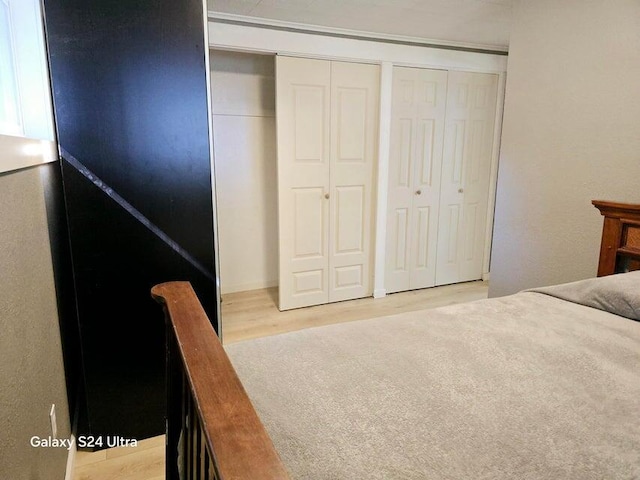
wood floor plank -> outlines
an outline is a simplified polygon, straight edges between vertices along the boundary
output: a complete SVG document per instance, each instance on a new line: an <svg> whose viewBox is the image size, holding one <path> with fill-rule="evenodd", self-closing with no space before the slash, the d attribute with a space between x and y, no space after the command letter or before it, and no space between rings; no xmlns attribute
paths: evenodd
<svg viewBox="0 0 640 480"><path fill-rule="evenodd" d="M280 312L277 307L277 288L273 288L228 294L222 297L222 317L223 339L225 344L312 327L377 317L443 306L486 298L488 291L488 282L477 281L393 294L379 299L367 298L334 303Z"/></svg>
<svg viewBox="0 0 640 480"><path fill-rule="evenodd" d="M80 466L100 462L106 460L106 450L102 450L94 452L78 451L75 458L75 465Z"/></svg>
<svg viewBox="0 0 640 480"><path fill-rule="evenodd" d="M160 435L155 437L138 441L136 447L125 446L112 448L105 450L106 454L106 459L116 458L117 457L126 455L137 454L145 450L152 448L160 447L164 448L165 444L165 435Z"/></svg>
<svg viewBox="0 0 640 480"><path fill-rule="evenodd" d="M163 476L165 463L164 459L165 453L164 445L159 447L148 448L141 451L108 459L101 462L77 466L74 470L74 480L146 480Z"/></svg>

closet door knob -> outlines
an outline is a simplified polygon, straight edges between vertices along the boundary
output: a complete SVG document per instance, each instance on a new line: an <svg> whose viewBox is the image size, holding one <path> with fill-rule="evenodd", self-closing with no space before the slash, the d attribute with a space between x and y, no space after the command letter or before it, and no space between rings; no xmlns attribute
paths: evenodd
<svg viewBox="0 0 640 480"><path fill-rule="evenodd" d="M329 199L330 197L329 193L326 193L324 196L325 199Z"/></svg>
<svg viewBox="0 0 640 480"><path fill-rule="evenodd" d="M418 190L414 193L417 195L421 195L422 191L421 193L421 190Z"/></svg>
<svg viewBox="0 0 640 480"><path fill-rule="evenodd" d="M463 188L459 188L458 191L458 193L463 193L464 189L463 191Z"/></svg>

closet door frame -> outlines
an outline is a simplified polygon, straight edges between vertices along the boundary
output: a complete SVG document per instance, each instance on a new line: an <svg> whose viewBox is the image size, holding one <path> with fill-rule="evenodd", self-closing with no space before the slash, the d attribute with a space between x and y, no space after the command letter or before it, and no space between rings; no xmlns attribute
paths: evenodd
<svg viewBox="0 0 640 480"><path fill-rule="evenodd" d="M506 55L497 49L495 53L444 49L435 47L397 44L351 38L340 38L332 35L289 31L260 26L223 24L209 16L209 48L214 49L230 50L250 53L288 56L360 63L378 64L381 68L378 153L376 187L375 228L373 290L374 298L384 297L387 293L385 288L387 203L388 187L392 70L394 66L433 69L456 70L483 73L493 73L499 76L498 94L492 158L484 260L483 265L483 279L489 279L490 257L500 141L507 61Z"/></svg>

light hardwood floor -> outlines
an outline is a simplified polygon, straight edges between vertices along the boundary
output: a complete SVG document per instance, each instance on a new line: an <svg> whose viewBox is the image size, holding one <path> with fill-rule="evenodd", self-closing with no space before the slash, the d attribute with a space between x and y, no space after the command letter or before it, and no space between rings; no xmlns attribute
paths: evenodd
<svg viewBox="0 0 640 480"><path fill-rule="evenodd" d="M488 291L488 282L477 281L391 294L379 299L367 298L334 303L280 312L277 307L277 288L273 288L228 294L222 295L222 317L223 343L228 344L248 339L278 334L305 328L364 319L432 308L486 298Z"/></svg>
<svg viewBox="0 0 640 480"><path fill-rule="evenodd" d="M77 451L76 456L73 480L165 480L164 472L165 464L164 460L165 450L164 435L139 441L137 447L120 447L91 452Z"/></svg>
<svg viewBox="0 0 640 480"><path fill-rule="evenodd" d="M487 298L488 283L479 281L393 294L380 299L367 298L280 312L277 308L277 288L222 295L222 307L223 342L227 344L244 340L318 326L364 319L432 308ZM73 480L164 480L164 435L140 441L136 448L124 447L92 452L77 452Z"/></svg>

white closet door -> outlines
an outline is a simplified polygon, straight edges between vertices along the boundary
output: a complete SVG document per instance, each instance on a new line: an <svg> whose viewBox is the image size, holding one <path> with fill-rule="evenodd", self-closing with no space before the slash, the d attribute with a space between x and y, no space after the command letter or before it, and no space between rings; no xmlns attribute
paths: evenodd
<svg viewBox="0 0 640 480"><path fill-rule="evenodd" d="M365 297L372 294L371 264L372 260L372 226L373 182L374 166L377 156L379 93L380 71L377 65L331 62L331 113L330 216L329 302Z"/></svg>
<svg viewBox="0 0 640 480"><path fill-rule="evenodd" d="M491 157L493 146L498 80L498 75L466 72L449 72L445 143L442 173L438 241L436 285L480 279L482 275L486 220L488 201Z"/></svg>
<svg viewBox="0 0 640 480"><path fill-rule="evenodd" d="M278 148L279 235L279 305L282 310L328 302L329 231L330 95L331 62L278 56L276 63L276 105Z"/></svg>
<svg viewBox="0 0 640 480"><path fill-rule="evenodd" d="M447 92L447 71L400 67L393 67L393 80L388 210L387 218L386 269L385 287L389 293L411 289L430 287L435 284L436 268L436 251L440 184Z"/></svg>

